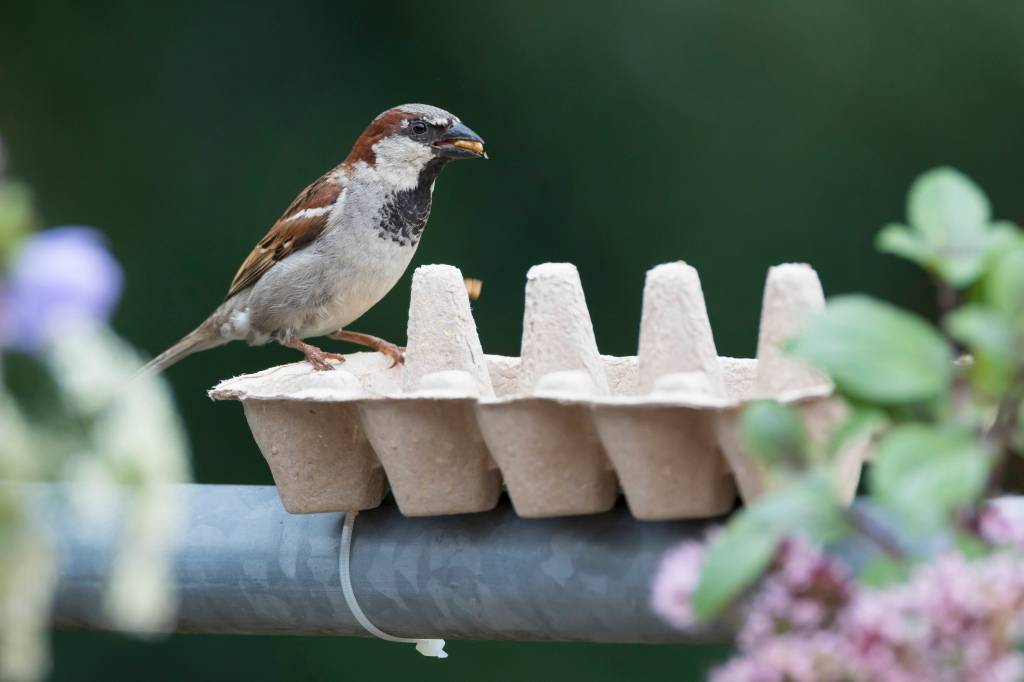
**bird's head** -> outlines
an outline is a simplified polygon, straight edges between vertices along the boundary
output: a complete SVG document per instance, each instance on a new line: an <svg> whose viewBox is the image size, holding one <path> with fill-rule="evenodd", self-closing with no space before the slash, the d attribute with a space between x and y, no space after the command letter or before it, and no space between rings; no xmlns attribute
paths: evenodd
<svg viewBox="0 0 1024 682"><path fill-rule="evenodd" d="M406 104L387 110L374 119L357 140L346 162L352 164L364 163L380 172L395 174L395 180L416 178L427 167L438 169L450 160L468 158L486 158L483 140L456 116L440 108L422 104Z"/></svg>

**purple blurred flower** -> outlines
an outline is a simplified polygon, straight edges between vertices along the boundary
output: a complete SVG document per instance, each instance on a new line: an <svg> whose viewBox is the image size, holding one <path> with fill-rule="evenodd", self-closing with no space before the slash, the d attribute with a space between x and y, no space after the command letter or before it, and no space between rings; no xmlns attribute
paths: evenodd
<svg viewBox="0 0 1024 682"><path fill-rule="evenodd" d="M868 679L957 681L976 680L1015 682L1024 675L1024 658L1016 649L1024 630L1021 610L1024 606L1024 566L1018 557L1000 554L972 562L953 552L917 569L909 583L877 591L863 590L845 615L841 628L857 652L858 667Z"/></svg>
<svg viewBox="0 0 1024 682"><path fill-rule="evenodd" d="M651 596L651 608L668 623L678 628L685 628L693 625L695 621L691 603L692 596L697 587L706 550L704 543L691 541L683 543L666 553L661 563L654 581Z"/></svg>
<svg viewBox="0 0 1024 682"><path fill-rule="evenodd" d="M37 351L43 347L52 334L56 333L61 325L83 319L107 322L121 294L123 274L119 265L107 249L100 233L90 228L77 226L66 226L40 232L29 238L17 253L0 296L0 345L27 351Z"/></svg>
<svg viewBox="0 0 1024 682"><path fill-rule="evenodd" d="M769 570L748 602L742 605L743 620L738 638L739 654L712 674L713 682L962 682L967 681L1016 682L1024 678L1024 654L1019 649L1024 638L1024 557L1014 551L999 551L973 562L954 552L918 566L909 581L878 590L860 586L843 564L803 540L790 539L782 544ZM666 555L654 584L652 605L661 616L678 627L692 624L691 598L697 583L704 549L700 543L686 543ZM997 544L1016 545L1021 535L1021 507L1001 502L986 509L989 538Z"/></svg>
<svg viewBox="0 0 1024 682"><path fill-rule="evenodd" d="M741 657L736 657L714 671L711 682L858 682L867 679L857 674L851 664L855 659L854 652L842 635L827 631L773 637L761 646Z"/></svg>
<svg viewBox="0 0 1024 682"><path fill-rule="evenodd" d="M802 538L789 538L781 545L774 560L772 571L762 582L746 609L744 622L737 637L742 648L753 648L773 636L781 634L808 633L829 627L853 596L851 576L842 564Z"/></svg>
<svg viewBox="0 0 1024 682"><path fill-rule="evenodd" d="M991 544L1011 546L1020 549L1024 549L1024 499L1013 497L1004 497L991 500L982 510L978 522L978 531L982 538Z"/></svg>

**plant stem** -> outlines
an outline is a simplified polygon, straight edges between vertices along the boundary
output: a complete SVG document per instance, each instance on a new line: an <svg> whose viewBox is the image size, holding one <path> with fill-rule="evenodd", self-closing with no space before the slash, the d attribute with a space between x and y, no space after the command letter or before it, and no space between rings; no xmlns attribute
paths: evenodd
<svg viewBox="0 0 1024 682"><path fill-rule="evenodd" d="M945 330L944 319L956 309L959 302L957 290L936 274L932 276L937 290L938 325L952 352L954 359L964 354L964 347Z"/></svg>
<svg viewBox="0 0 1024 682"><path fill-rule="evenodd" d="M934 280L936 284L938 295L938 302L940 318L944 317L955 309L957 305L958 299L957 293L955 289L941 278L936 276Z"/></svg>
<svg viewBox="0 0 1024 682"><path fill-rule="evenodd" d="M994 448L1005 450L1008 446L1019 421L1019 415L1021 404L1024 399L1024 369L1017 372L1012 383L999 402L995 419L985 435L985 442Z"/></svg>
<svg viewBox="0 0 1024 682"><path fill-rule="evenodd" d="M898 540L889 531L863 511L860 507L854 505L845 509L845 516L848 523L863 536L875 544L888 556L895 559L906 559L906 552Z"/></svg>
<svg viewBox="0 0 1024 682"><path fill-rule="evenodd" d="M983 437L984 442L992 449L995 458L991 470L988 487L990 492L998 490L1004 473L1007 455L1011 447L1012 440L1019 424L1021 406L1024 399L1024 367L1018 369L1009 387L1000 400L997 409L995 419Z"/></svg>

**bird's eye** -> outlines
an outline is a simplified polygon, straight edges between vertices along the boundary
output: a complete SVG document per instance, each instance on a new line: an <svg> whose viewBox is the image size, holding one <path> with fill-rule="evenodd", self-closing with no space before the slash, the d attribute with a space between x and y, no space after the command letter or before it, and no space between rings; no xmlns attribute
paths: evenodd
<svg viewBox="0 0 1024 682"><path fill-rule="evenodd" d="M410 128L414 134L419 135L426 133L427 129L426 123L420 120L415 120L410 123Z"/></svg>

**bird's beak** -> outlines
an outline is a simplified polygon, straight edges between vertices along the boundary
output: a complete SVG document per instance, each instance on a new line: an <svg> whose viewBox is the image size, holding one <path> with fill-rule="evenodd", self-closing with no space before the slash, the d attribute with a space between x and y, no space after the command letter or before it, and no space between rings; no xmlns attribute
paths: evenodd
<svg viewBox="0 0 1024 682"><path fill-rule="evenodd" d="M444 132L432 145L439 150L440 154L449 158L487 158L484 148L484 141L470 128L459 122Z"/></svg>

